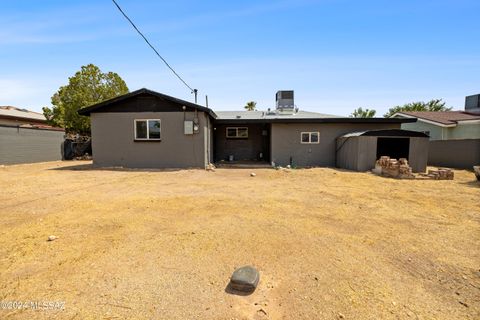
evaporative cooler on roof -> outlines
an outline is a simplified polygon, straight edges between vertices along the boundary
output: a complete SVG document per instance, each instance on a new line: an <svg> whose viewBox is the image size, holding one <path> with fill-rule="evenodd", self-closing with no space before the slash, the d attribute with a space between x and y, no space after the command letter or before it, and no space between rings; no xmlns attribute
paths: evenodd
<svg viewBox="0 0 480 320"><path fill-rule="evenodd" d="M293 114L295 110L294 97L294 91L292 90L281 90L283 91L278 91L276 94L276 108L278 113L281 114Z"/></svg>

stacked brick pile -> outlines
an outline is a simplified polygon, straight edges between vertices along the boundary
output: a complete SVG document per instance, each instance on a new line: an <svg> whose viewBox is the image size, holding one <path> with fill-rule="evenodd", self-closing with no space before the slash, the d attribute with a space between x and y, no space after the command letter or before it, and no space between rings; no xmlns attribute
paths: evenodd
<svg viewBox="0 0 480 320"><path fill-rule="evenodd" d="M439 168L441 169L433 170L428 170L428 171L426 175L428 177L435 180L453 180L454 178L454 173L452 170L444 168Z"/></svg>
<svg viewBox="0 0 480 320"><path fill-rule="evenodd" d="M384 176L402 179L414 179L415 175L412 172L412 168L408 165L408 161L404 158L396 159L392 159L387 156L381 156L379 160L376 161L376 167L375 172L380 173Z"/></svg>
<svg viewBox="0 0 480 320"><path fill-rule="evenodd" d="M415 179L416 177L412 172L412 168L408 165L408 161L404 158L396 159L391 158L387 156L381 156L379 160L376 161L375 167L372 171L376 174L382 175L387 177L391 177L401 179ZM419 179L448 180L454 180L454 173L452 170L445 168L440 168L435 170L430 169L427 173L420 173L418 176Z"/></svg>

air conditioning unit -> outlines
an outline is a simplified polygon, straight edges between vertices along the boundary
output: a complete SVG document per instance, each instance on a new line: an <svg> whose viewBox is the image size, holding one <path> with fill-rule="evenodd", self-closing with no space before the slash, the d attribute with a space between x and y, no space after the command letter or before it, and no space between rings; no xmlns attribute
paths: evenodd
<svg viewBox="0 0 480 320"><path fill-rule="evenodd" d="M467 96L465 99L465 111L467 112L480 113L480 94L475 95Z"/></svg>

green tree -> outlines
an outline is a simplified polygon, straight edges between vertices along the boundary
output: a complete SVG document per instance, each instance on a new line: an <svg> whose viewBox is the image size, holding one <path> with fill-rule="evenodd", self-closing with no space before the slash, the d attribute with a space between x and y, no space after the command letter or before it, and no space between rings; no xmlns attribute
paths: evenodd
<svg viewBox="0 0 480 320"><path fill-rule="evenodd" d="M427 102L414 102L406 104L402 106L397 106L390 108L384 116L386 118L390 117L396 113L404 111L404 112L427 111L432 111L436 112L441 111L449 111L453 108L449 107L446 107L446 103L440 99L433 99Z"/></svg>
<svg viewBox="0 0 480 320"><path fill-rule="evenodd" d="M255 111L256 109L256 102L254 101L249 101L251 102L247 102L244 108L248 111Z"/></svg>
<svg viewBox="0 0 480 320"><path fill-rule="evenodd" d="M359 118L372 118L375 116L376 112L376 110L371 110L367 108L364 110L360 107L356 109L350 114L350 117Z"/></svg>
<svg viewBox="0 0 480 320"><path fill-rule="evenodd" d="M51 97L52 108L44 107L43 112L49 124L56 126L65 128L66 132L71 133L90 134L90 119L84 116L80 116L77 112L80 108L86 107L115 97L130 92L124 80L118 74L113 72L103 73L100 68L92 64L85 65L72 77L70 77L68 85L60 87L58 91Z"/></svg>

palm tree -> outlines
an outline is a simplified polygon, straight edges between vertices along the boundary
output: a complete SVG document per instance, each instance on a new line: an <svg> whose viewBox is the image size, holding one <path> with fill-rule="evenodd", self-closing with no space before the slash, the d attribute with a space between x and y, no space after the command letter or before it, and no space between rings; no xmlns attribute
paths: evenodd
<svg viewBox="0 0 480 320"><path fill-rule="evenodd" d="M254 101L249 101L251 102L247 102L244 108L248 111L255 111L256 109L256 102Z"/></svg>

